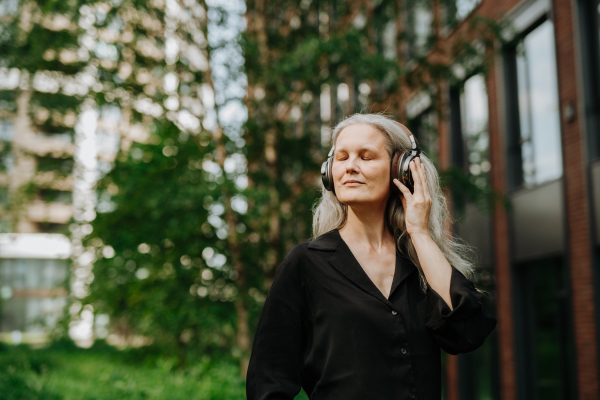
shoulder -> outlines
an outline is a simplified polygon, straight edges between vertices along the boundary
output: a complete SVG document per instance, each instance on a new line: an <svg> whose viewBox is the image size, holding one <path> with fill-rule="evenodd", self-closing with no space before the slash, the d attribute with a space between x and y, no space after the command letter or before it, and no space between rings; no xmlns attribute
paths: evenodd
<svg viewBox="0 0 600 400"><path fill-rule="evenodd" d="M301 243L292 248L287 255L286 258L292 260L301 258L312 251L316 250L321 251L335 251L341 239L338 229L334 229L317 237L311 241Z"/></svg>
<svg viewBox="0 0 600 400"><path fill-rule="evenodd" d="M309 242L303 242L293 247L287 254L281 263L277 271L277 275L293 275L298 276L308 247Z"/></svg>
<svg viewBox="0 0 600 400"><path fill-rule="evenodd" d="M340 240L340 236L338 230L333 230L323 234L311 241L300 243L293 247L288 253L282 262L278 270L282 273L288 274L301 275L306 268L308 264L312 264L315 260L314 256L317 254L324 255L324 252L332 252L336 250Z"/></svg>
<svg viewBox="0 0 600 400"><path fill-rule="evenodd" d="M291 249L284 258L283 263L292 264L296 264L303 259L308 249L309 242L305 242L298 244Z"/></svg>

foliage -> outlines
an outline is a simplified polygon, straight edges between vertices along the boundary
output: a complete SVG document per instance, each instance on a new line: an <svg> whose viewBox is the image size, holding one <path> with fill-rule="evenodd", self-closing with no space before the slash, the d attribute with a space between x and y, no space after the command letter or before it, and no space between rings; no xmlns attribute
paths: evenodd
<svg viewBox="0 0 600 400"><path fill-rule="evenodd" d="M223 244L216 235L214 227L207 223L208 210L217 206L221 192L209 174L202 170L203 163L210 162L210 154L198 142L198 138L182 135L176 143L173 139L180 131L168 122L158 127L152 138L153 144L136 144L104 179L100 187L100 200L110 203L111 212L99 213L94 223L94 232L87 240L88 244L99 244L100 255L104 245L111 245L114 250L96 261L94 268L95 277L88 300L95 305L97 312L110 314L113 319L113 327L122 334L138 334L147 335L181 356L182 362L188 352L201 349L207 352L225 352L233 332L232 319L234 311L229 301L235 294L230 283L232 272L224 266Z"/></svg>
<svg viewBox="0 0 600 400"><path fill-rule="evenodd" d="M247 1L248 26L240 43L244 52L244 70L226 62L228 78L235 81L244 72L248 79L247 117L242 148L219 116L216 128L188 130L177 117L180 109L194 113L195 94L200 90L216 90L211 69L199 69L182 51L181 56L168 56L163 49L171 34L185 47L199 49L209 62L230 44L225 40L209 39L204 16L191 5L179 11L198 15L195 26L181 22L170 29L169 12L161 2L147 4L128 2L102 9L104 14L89 21L99 30L117 26L120 37L109 45L103 57L98 52L92 61L103 89L95 94L96 104L115 104L131 114L130 123L142 122L152 135L147 141L121 150L113 169L99 185L99 217L92 223L94 230L84 245L93 247L97 255L89 300L98 312L111 315L112 329L126 335L144 335L178 355L180 364L202 353L224 352L247 360L250 337L257 321L261 306L278 264L294 245L307 240L311 234L311 208L319 195L318 168L329 148L327 135L331 126L344 116L365 109L403 115L399 94L403 83L410 87L435 87L437 81L454 76L450 64L422 56L409 68L399 61L404 36L400 35L390 42L384 31L401 11L391 2L354 3L337 1L264 3ZM453 57L474 65L486 62L475 47L459 42L453 48ZM240 188L235 180L239 175L227 170L225 162L247 158L249 188ZM231 11L224 5L200 6L216 27L229 23ZM215 113L232 101L225 92L215 95ZM199 118L212 119L210 107L203 100L204 112L194 114ZM453 171L444 182L460 182L466 175ZM234 209L238 199L247 199L247 213ZM433 105L441 121L441 107L436 94ZM112 246L115 256L103 257L105 246ZM337 94L342 83L348 89L347 97ZM472 197L483 192L476 186L470 186ZM436 49L434 37L427 43L427 49ZM174 75L177 83L170 89L167 81ZM328 116L322 112L323 106L330 109Z"/></svg>
<svg viewBox="0 0 600 400"><path fill-rule="evenodd" d="M58 400L63 398L53 392L48 390L35 382L40 376L47 372L49 367L52 363L49 358L38 353L31 353L23 346L11 349L6 345L0 343L0 390L4 399L9 400L35 400L40 399Z"/></svg>
<svg viewBox="0 0 600 400"><path fill-rule="evenodd" d="M383 112L405 122L405 90L426 90L432 97L431 107L439 122L445 120L441 83L461 84L452 66L463 65L466 74L484 73L498 29L480 20L468 28L477 31L484 47L459 38L448 48L440 48L434 27L422 45L415 46L416 34L395 24L404 18L408 5L432 6L429 0L412 0L406 3L387 1L246 1L247 31L239 38L219 38L209 34L207 25L226 26L232 15L227 2L140 0L110 1L24 1L18 18L9 23L0 38L1 65L21 70L21 79L31 83L41 71L62 83L59 89L32 90L28 113L38 131L50 134L73 133L77 113L84 107L96 107L103 118L105 110L117 110L117 131L123 138L118 153L98 184L97 218L91 223L92 232L76 251L94 256L90 294L81 302L93 305L94 313L110 315L109 331L129 343L139 338L152 343L157 355L152 369L176 364L184 375L200 363L205 368L214 365L213 384L206 383L207 394L233 374L243 374L261 307L278 265L293 246L311 238L312 207L320 194L319 167L329 150L331 126L354 112ZM229 85L218 86L224 68L227 81L247 82L247 120L238 138L221 113L238 98ZM471 202L496 198L488 183L481 187L461 169L452 168L442 172L443 183L453 192L468 193ZM38 155L38 170L69 173L74 160L66 156ZM130 378L116 377L123 387L106 389L110 396L155 396L129 384ZM0 91L0 107L11 110L21 92L16 88ZM32 198L40 189L30 185L18 190L12 201ZM243 53L243 68L231 60L237 55L226 52L237 45ZM60 387L60 391L79 390L73 382ZM217 71L211 69L218 58L225 60ZM96 368L102 368L81 353L76 353ZM48 21L63 21L60 30ZM238 394L236 377L230 389ZM232 360L239 360L241 369L231 365ZM151 369L147 376L161 380ZM92 380L101 388L107 381ZM20 21L28 15L30 24Z"/></svg>
<svg viewBox="0 0 600 400"><path fill-rule="evenodd" d="M483 180L483 185L479 184L477 179L471 175L467 175L454 165L439 173L442 185L448 189L459 218L463 216L465 211L465 207L467 203L475 204L482 213L489 213L495 203L499 203L509 211L512 206L508 198L500 193L491 186L488 180Z"/></svg>
<svg viewBox="0 0 600 400"><path fill-rule="evenodd" d="M49 171L53 172L59 176L64 176L68 175L72 172L74 164L74 160L72 156L64 154L62 157L44 156L37 156L37 169L42 172Z"/></svg>
<svg viewBox="0 0 600 400"><path fill-rule="evenodd" d="M0 142L0 171L7 171L11 167L14 162L14 156L12 153L12 144L9 142Z"/></svg>

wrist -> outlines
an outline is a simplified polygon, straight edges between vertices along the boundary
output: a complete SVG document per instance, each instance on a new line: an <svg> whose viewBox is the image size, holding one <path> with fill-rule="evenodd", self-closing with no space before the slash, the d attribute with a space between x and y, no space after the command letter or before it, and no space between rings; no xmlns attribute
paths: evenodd
<svg viewBox="0 0 600 400"><path fill-rule="evenodd" d="M409 234L413 242L413 244L416 242L426 241L431 240L431 236L430 236L429 232L414 232Z"/></svg>

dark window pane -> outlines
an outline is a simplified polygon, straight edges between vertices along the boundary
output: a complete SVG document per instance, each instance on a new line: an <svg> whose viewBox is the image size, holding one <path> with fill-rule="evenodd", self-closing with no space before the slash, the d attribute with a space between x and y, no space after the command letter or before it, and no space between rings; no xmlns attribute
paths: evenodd
<svg viewBox="0 0 600 400"><path fill-rule="evenodd" d="M573 393L574 388L572 335L569 312L570 306L567 282L567 270L561 257L520 264L516 274L519 297L516 305L519 316L519 352L521 375L523 379L521 393L525 398L540 399L567 399L574 398Z"/></svg>

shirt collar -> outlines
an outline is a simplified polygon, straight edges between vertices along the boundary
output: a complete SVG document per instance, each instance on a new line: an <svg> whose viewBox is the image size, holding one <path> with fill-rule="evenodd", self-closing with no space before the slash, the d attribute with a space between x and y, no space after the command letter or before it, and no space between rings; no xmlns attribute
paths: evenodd
<svg viewBox="0 0 600 400"><path fill-rule="evenodd" d="M340 235L338 230L335 229L320 236L309 243L308 248L323 251L334 252L332 256L327 261L347 278L365 291L387 304L392 304L385 297L368 276ZM407 258L402 255L397 249L396 252L396 262L390 297L403 280L407 278L410 274L417 270L416 266Z"/></svg>

